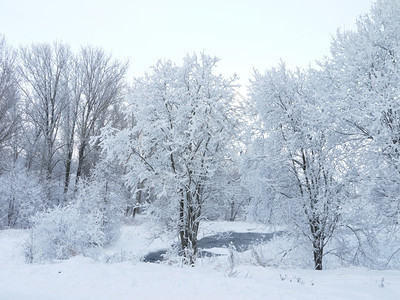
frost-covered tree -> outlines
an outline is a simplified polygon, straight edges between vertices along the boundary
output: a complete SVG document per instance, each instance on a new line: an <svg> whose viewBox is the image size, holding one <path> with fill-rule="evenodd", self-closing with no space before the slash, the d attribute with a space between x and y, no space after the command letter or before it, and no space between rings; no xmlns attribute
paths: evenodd
<svg viewBox="0 0 400 300"><path fill-rule="evenodd" d="M331 84L335 99L330 111L341 121L341 133L351 138L358 154L353 157L360 172L359 182L356 192L358 198L364 201L361 207L369 208L363 210L363 215L347 225L360 241L362 235L369 235L365 240L380 239L383 248L394 247L393 252L397 251L400 247L396 241L400 216L400 200L399 196L400 188L400 90L399 86L400 74L400 2L393 0L379 0L373 6L369 14L359 19L356 30L339 32L334 39L331 48L331 57L323 66L325 79ZM383 257L383 255L373 253L369 256ZM379 238L385 232L387 239Z"/></svg>
<svg viewBox="0 0 400 300"><path fill-rule="evenodd" d="M331 117L323 110L327 91L321 89L317 79L319 75L311 71L307 72L298 71L294 72L288 71L283 64L279 68L269 70L263 75L256 72L250 88L251 98L258 111L261 124L260 134L255 140L253 147L253 156L250 162L251 171L256 183L262 186L252 190L254 201L268 203L261 206L267 209L270 219L274 216L274 221L283 224L292 224L297 233L303 234L311 242L315 269L321 270L325 247L336 230L341 218L341 207L347 196L345 176L347 167L344 163L344 156L346 145L342 142L329 121Z"/></svg>
<svg viewBox="0 0 400 300"><path fill-rule="evenodd" d="M382 199L387 198L386 205L393 201L391 211L387 211L398 222L399 207L398 192L392 189L400 186L399 160L400 156L400 103L399 99L400 91L398 83L400 79L400 67L398 63L400 56L400 2L391 0L383 0L376 3L372 9L371 13L358 21L357 31L338 33L332 45L332 58L326 66L326 73L335 85L337 93L337 106L343 111L342 118L348 124L346 133L365 141L363 146L368 159L367 165L375 166L363 174L372 178L377 183L375 191L381 190Z"/></svg>
<svg viewBox="0 0 400 300"><path fill-rule="evenodd" d="M164 230L169 227L179 234L182 252L188 263L193 264L197 253L197 236L205 202L209 199L214 183L212 179L215 173L229 156L229 149L233 147L234 126L231 117L230 106L234 100L233 84L236 78L228 79L214 73L218 59L202 54L199 59L196 55L186 57L180 67L169 61L159 63L153 67L151 73L135 81L130 101L131 106L125 118L135 117L132 127L120 131L109 128L102 133L102 145L109 157L116 158L127 168L126 181L133 189L138 189L138 182L145 183L156 197L147 210L156 218L165 224Z"/></svg>
<svg viewBox="0 0 400 300"><path fill-rule="evenodd" d="M45 198L45 190L36 177L29 173L23 168L16 167L5 174L0 175L0 229L9 228L27 228L31 226L31 217L37 213L47 209Z"/></svg>

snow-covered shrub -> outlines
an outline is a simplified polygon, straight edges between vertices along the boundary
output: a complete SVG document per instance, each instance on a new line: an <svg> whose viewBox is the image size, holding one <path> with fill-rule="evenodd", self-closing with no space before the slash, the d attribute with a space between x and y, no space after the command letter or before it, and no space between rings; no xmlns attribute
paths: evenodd
<svg viewBox="0 0 400 300"><path fill-rule="evenodd" d="M372 228L360 228L348 226L340 229L340 235L336 238L328 245L329 249L326 261L329 268L345 267L352 266L360 266L375 269L400 269L400 233L394 228L388 228L377 231Z"/></svg>
<svg viewBox="0 0 400 300"><path fill-rule="evenodd" d="M264 267L271 266L269 267L292 268L313 268L313 262L310 258L310 254L312 250L306 242L301 237L297 238L287 235L276 235L267 243L253 245L250 250L247 251L242 254L242 262Z"/></svg>
<svg viewBox="0 0 400 300"><path fill-rule="evenodd" d="M237 252L235 246L231 243L230 243L228 248L229 254L228 252L228 257L227 266L226 264L224 275L228 277L236 277L238 274L238 272L236 268L237 264L237 259L238 261L237 255L238 257Z"/></svg>
<svg viewBox="0 0 400 300"><path fill-rule="evenodd" d="M97 249L103 245L105 240L105 234L103 233L101 215L93 212L89 213L82 210L79 201L70 205L63 207L55 207L54 209L40 213L33 217L33 227L31 228L30 237L26 244L25 254L28 262L38 262L59 259L66 259L79 254L89 254L91 250Z"/></svg>
<svg viewBox="0 0 400 300"><path fill-rule="evenodd" d="M46 208L45 193L44 189L35 176L26 172L24 169L15 168L9 172L5 173L0 176L0 229L9 228L27 228L31 225L30 220L31 216L38 212L42 211Z"/></svg>
<svg viewBox="0 0 400 300"><path fill-rule="evenodd" d="M352 197L343 205L342 212L343 225L338 227L334 238L327 244L326 255L325 259L327 268L333 268L355 266L360 266L375 269L396 269L400 268L400 228L396 220L393 220L392 215L386 214L384 199L377 198L372 191L376 188L371 184L371 189L363 192L364 197L358 196Z"/></svg>
<svg viewBox="0 0 400 300"><path fill-rule="evenodd" d="M140 261L140 256L136 254L135 254L131 251L125 250L120 248L117 252L109 254L105 253L104 252L100 258L100 261L111 264L125 262L125 261L136 262Z"/></svg>
<svg viewBox="0 0 400 300"><path fill-rule="evenodd" d="M180 245L176 243L172 243L170 247L166 249L168 250L166 252L163 256L163 262L164 262L169 265L173 265L180 266L182 265L183 261L181 254L181 249Z"/></svg>
<svg viewBox="0 0 400 300"><path fill-rule="evenodd" d="M101 247L111 243L118 238L126 201L123 186L119 184L112 166L99 163L89 178L85 180L81 180L76 188L76 193L73 200L67 197L51 210L37 214L34 218L29 240L26 244L26 257L28 262L37 262L56 259L66 259L79 254L88 255L95 255L97 250Z"/></svg>
<svg viewBox="0 0 400 300"><path fill-rule="evenodd" d="M101 228L105 238L104 243L107 244L111 243L118 238L126 204L126 197L124 193L124 186L117 179L115 173L112 172L112 166L101 163L99 163L96 167L92 176L87 180L83 181L79 184L76 196L78 203L83 214L94 214L99 216Z"/></svg>

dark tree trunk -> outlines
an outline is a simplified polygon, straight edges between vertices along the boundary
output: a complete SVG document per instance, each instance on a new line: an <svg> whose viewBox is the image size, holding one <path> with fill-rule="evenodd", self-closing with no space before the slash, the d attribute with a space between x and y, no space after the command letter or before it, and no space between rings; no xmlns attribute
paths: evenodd
<svg viewBox="0 0 400 300"><path fill-rule="evenodd" d="M235 221L236 216L237 212L235 212L235 203L234 201L230 203L231 205L230 216L229 220L232 222Z"/></svg>
<svg viewBox="0 0 400 300"><path fill-rule="evenodd" d="M7 219L7 222L8 228L13 228L14 226L13 222L14 212L15 206L14 208L15 198L16 197L12 196L12 200L9 203Z"/></svg>
<svg viewBox="0 0 400 300"><path fill-rule="evenodd" d="M322 270L322 263L324 247L324 239L323 232L321 232L320 223L319 219L316 219L311 222L310 226L313 242L313 250L314 266L315 270Z"/></svg>
<svg viewBox="0 0 400 300"><path fill-rule="evenodd" d="M322 270L322 263L323 251L323 247L317 247L316 249L315 247L313 252L314 258L314 262L315 270Z"/></svg>
<svg viewBox="0 0 400 300"><path fill-rule="evenodd" d="M69 187L71 173L72 155L73 154L72 151L68 151L66 163L65 179L64 186L64 197L65 197L68 191Z"/></svg>
<svg viewBox="0 0 400 300"><path fill-rule="evenodd" d="M179 232L181 244L181 249L183 252L184 257L186 257L187 252L186 250L188 247L187 231L186 227L185 216L185 201L183 197L182 197L179 204L179 219L180 225L179 223L180 228L180 232ZM180 193L183 194L183 192Z"/></svg>
<svg viewBox="0 0 400 300"><path fill-rule="evenodd" d="M179 213L180 217L180 233L181 247L183 255L187 264L194 266L198 250L198 244L197 237L199 228L200 206L194 205L193 200L194 200L190 192L186 192L186 197L182 197L180 203L180 209Z"/></svg>
<svg viewBox="0 0 400 300"><path fill-rule="evenodd" d="M84 141L82 141L79 147L78 156L78 163L76 176L75 183L75 188L77 188L77 185L80 178L82 174L83 168L84 158L84 154L86 146L86 142Z"/></svg>

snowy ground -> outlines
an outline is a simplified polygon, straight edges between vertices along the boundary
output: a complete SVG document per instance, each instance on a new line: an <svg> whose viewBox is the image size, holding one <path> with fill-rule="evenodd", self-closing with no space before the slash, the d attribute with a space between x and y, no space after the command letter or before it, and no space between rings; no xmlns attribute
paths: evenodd
<svg viewBox="0 0 400 300"><path fill-rule="evenodd" d="M97 260L80 256L65 261L39 265L25 264L22 251L24 239L28 236L26 232L19 230L0 230L0 300L13 299L97 299L192 299L363 299L400 299L400 271L376 271L354 268L320 271L293 269L282 269L266 268L243 264L235 267L236 277L227 277L227 256L199 259L196 267L164 264L143 263L138 260L148 252L167 247L169 242L160 239L150 242L151 233L142 224L124 227L119 241ZM205 224L200 237L231 230L239 232L255 231L260 232L269 230L252 224L216 222Z"/></svg>

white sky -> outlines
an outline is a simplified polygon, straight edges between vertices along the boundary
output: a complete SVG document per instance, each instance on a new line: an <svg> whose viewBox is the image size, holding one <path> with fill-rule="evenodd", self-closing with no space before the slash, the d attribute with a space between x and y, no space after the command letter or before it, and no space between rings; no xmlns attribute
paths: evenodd
<svg viewBox="0 0 400 300"><path fill-rule="evenodd" d="M100 46L120 59L130 59L130 76L140 76L160 59L171 59L178 63L188 53L204 51L208 54L221 58L220 69L225 75L236 73L241 77L241 83L246 85L254 67L262 71L278 64L281 57L291 69L296 66L305 67L316 59L320 59L329 52L330 42L338 27L348 29L354 29L357 17L369 11L372 0L202 0L198 1L182 0L165 1L159 0L108 0L0 0L0 34L4 34L10 44L16 46L33 42L50 42L57 40L69 43L73 49L78 49L81 44Z"/></svg>

